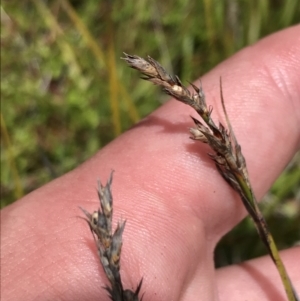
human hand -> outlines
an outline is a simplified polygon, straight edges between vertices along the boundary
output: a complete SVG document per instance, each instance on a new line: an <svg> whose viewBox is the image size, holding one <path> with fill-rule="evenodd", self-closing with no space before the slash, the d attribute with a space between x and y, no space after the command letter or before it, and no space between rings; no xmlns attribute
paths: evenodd
<svg viewBox="0 0 300 301"><path fill-rule="evenodd" d="M98 208L96 180L106 181L112 168L116 171L112 188L114 200L114 222L126 217L127 222L123 237L121 268L124 287L135 288L140 279L144 278L142 290L145 294L144 300L180 300L184 301L205 300L287 300L278 274L269 257L253 260L243 265L228 267L215 271L212 252L220 238L234 227L246 214L242 204L234 191L224 182L207 155L208 150L206 146L188 139L188 128L193 125L189 115L196 116L191 108L172 100L115 140L78 168L28 195L1 211L1 283L3 300L108 300L107 293L102 287L108 283L98 259L95 246L87 225L75 217L81 214L77 206L82 206L90 212ZM219 77L222 76L224 98L229 117L246 159L251 181L258 200L264 194L299 147L300 121L300 26L296 26L271 36L241 51L215 68L201 79L208 103L214 107L213 119L224 120L219 95ZM300 261L300 247L282 252L282 257L295 288L300 292L300 271L296 264Z"/></svg>

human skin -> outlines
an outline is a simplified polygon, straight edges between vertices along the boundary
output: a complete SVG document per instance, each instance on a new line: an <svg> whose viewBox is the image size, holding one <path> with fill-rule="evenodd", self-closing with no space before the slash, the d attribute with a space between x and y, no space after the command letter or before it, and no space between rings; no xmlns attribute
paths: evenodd
<svg viewBox="0 0 300 301"><path fill-rule="evenodd" d="M144 300L177 300L184 301L207 300L269 300L276 301L287 300L278 274L269 257L258 258L241 265L230 266L219 270L214 269L213 252L217 242L245 216L246 212L236 193L226 184L207 155L208 147L199 142L188 139L188 128L192 126L190 115L197 117L196 113L186 105L171 100L102 149L94 156L74 170L29 194L1 211L1 288L2 300L10 301L45 300L79 300L84 301L109 300L103 286L108 283L99 261L93 239L86 223L77 217L83 215L78 205L91 212L99 207L96 190L96 182L99 177L104 185L111 170L115 170L112 191L114 199L114 224L122 218L127 220L123 240L121 271L124 287L135 288L142 276ZM254 192L260 200L300 146L300 26L296 26L272 35L242 50L216 67L201 79L208 103L214 107L213 119L224 121L219 94L219 77L222 76L224 98L228 114L246 160ZM300 291L300 247L282 251L282 257L296 290Z"/></svg>

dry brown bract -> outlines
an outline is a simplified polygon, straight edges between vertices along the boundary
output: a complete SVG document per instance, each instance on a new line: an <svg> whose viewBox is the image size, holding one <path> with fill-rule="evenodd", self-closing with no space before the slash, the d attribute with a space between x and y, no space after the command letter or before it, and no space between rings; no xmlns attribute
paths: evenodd
<svg viewBox="0 0 300 301"><path fill-rule="evenodd" d="M111 190L111 186L113 178L113 172L111 172L110 177L106 185L104 187L99 180L98 183L98 194L101 208L91 214L84 209L80 207L86 217L85 219L88 223L96 243L101 263L107 277L112 287L107 286L105 287L112 301L142 301L143 297L139 298L138 296L142 285L142 279L139 283L135 291L127 290L123 289L120 272L120 262L122 243L122 236L125 226L126 221L122 221L118 224L116 229L112 235L113 200Z"/></svg>

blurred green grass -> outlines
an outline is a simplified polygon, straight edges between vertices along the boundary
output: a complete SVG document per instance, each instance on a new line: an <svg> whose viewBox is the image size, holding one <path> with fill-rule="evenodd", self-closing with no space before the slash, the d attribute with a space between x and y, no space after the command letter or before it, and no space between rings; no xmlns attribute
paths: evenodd
<svg viewBox="0 0 300 301"><path fill-rule="evenodd" d="M159 90L142 81L119 59L123 52L145 56L149 54L160 62L172 73L179 75L183 82L192 81L238 50L273 32L277 31L300 21L300 0L255 0L149 1L95 1L69 1L14 1L2 1L1 10L1 207L8 205L16 199L74 168L106 144L156 108L166 99ZM300 159L298 155L274 185L267 197L264 206L265 214L280 248L285 248L299 241ZM247 219L223 239L216 251L216 265L223 265L260 255L265 253L251 222Z"/></svg>

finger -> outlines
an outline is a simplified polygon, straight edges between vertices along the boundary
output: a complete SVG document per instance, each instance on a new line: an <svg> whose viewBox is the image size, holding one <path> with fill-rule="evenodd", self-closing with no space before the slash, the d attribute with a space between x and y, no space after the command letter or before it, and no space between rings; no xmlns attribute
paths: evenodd
<svg viewBox="0 0 300 301"><path fill-rule="evenodd" d="M220 301L230 300L234 301L247 300L282 301L286 301L286 296L282 285L278 285L280 282L279 276L271 260L268 256L248 261L242 264L222 268L217 271L217 280L219 291ZM299 268L296 263L300 261L300 247L296 247L291 249L280 252L281 256L285 263L296 290L300 292L300 279Z"/></svg>
<svg viewBox="0 0 300 301"><path fill-rule="evenodd" d="M195 114L187 107L172 100L139 124L106 147L79 168L29 195L22 200L3 210L3 264L6 275L5 282L7 300L13 300L18 292L23 300L31 300L42 292L50 298L64 296L67 300L78 296L83 300L96 300L104 298L105 293L101 288L106 280L98 262L93 243L86 225L74 218L79 212L76 207L80 205L91 211L98 208L95 179L107 180L111 168L116 170L113 186L115 221L122 216L128 220L125 228L121 267L125 286L134 286L144 276L144 288L148 298L155 300L176 299L183 290L182 300L188 300L188 296L205 291L208 298L214 299L215 289L211 282L214 274L212 253L216 241L246 214L234 192L227 187L206 155L208 148L187 139L187 128L192 125L188 114ZM297 100L300 94L298 83L300 48L298 26L269 37L254 46L247 48L216 68L202 79L208 100L214 107L214 117L222 119L219 98L218 76L222 75L226 105L230 119L247 160L251 179L258 198L262 195L299 146L299 104ZM35 288L29 286L23 275L25 269ZM73 279L66 290L66 280ZM277 153L272 155L275 144ZM284 138L285 144L279 143ZM19 290L15 291L16 284Z"/></svg>

